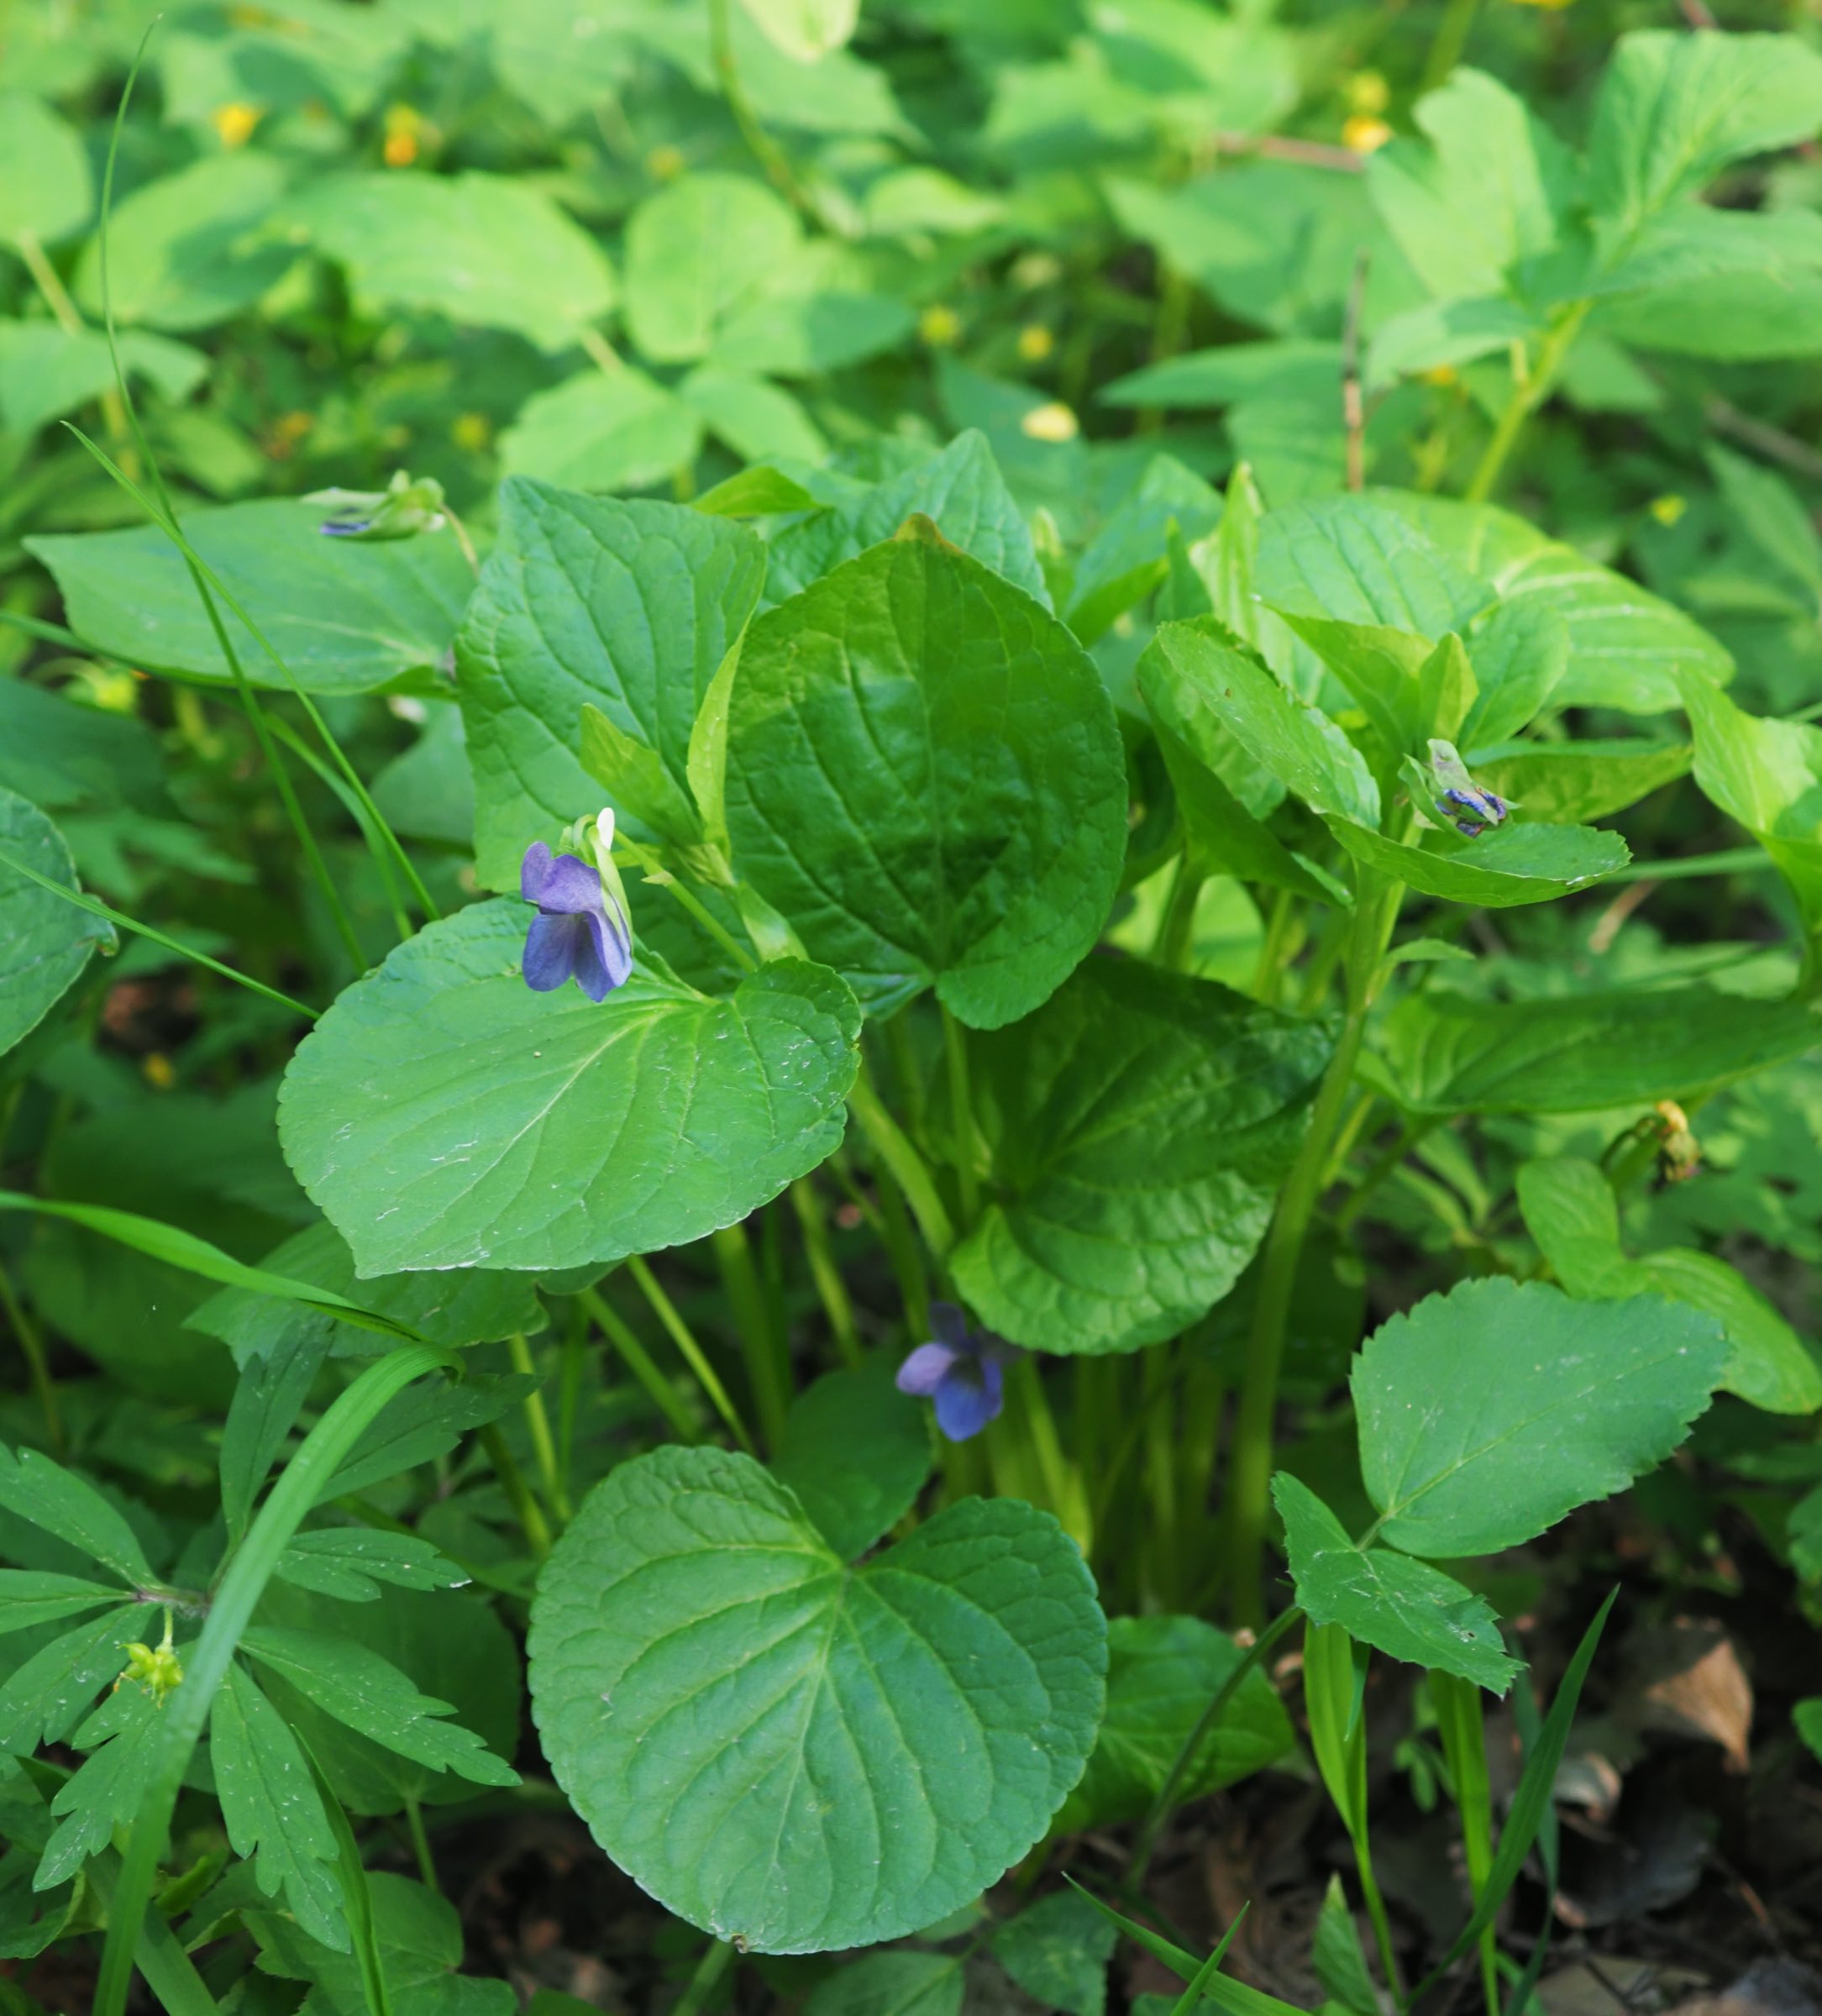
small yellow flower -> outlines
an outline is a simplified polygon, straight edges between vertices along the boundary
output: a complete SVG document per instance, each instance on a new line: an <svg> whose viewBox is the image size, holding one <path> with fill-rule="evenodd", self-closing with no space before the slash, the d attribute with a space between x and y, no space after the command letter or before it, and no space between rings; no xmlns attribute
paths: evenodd
<svg viewBox="0 0 1822 2016"><path fill-rule="evenodd" d="M1037 407L1026 414L1021 423L1021 431L1028 438L1051 444L1063 444L1074 439L1079 432L1079 423L1073 409L1060 402L1055 402Z"/></svg>
<svg viewBox="0 0 1822 2016"><path fill-rule="evenodd" d="M1668 528L1677 524L1688 510L1687 501L1681 494L1666 493L1651 501L1647 507L1650 515L1662 525Z"/></svg>
<svg viewBox="0 0 1822 2016"><path fill-rule="evenodd" d="M1348 118L1343 125L1342 135L1343 144L1356 153L1365 155L1373 153L1388 143L1393 137L1393 129L1383 118L1363 114L1356 114Z"/></svg>
<svg viewBox="0 0 1822 2016"><path fill-rule="evenodd" d="M162 1053L155 1052L147 1055L143 1061L141 1068L144 1079L155 1090L169 1091L176 1083L176 1072L170 1058Z"/></svg>
<svg viewBox="0 0 1822 2016"><path fill-rule="evenodd" d="M1572 0L1515 0L1515 4L1533 6L1546 11L1560 11L1572 3Z"/></svg>
<svg viewBox="0 0 1822 2016"><path fill-rule="evenodd" d="M490 445L492 432L491 423L487 416L480 412L469 412L458 416L451 426L451 439L454 445L465 451L477 453L484 450Z"/></svg>
<svg viewBox="0 0 1822 2016"><path fill-rule="evenodd" d="M687 165L684 152L675 144L665 143L654 147L647 155L644 164L648 174L659 181L670 181L682 172Z"/></svg>
<svg viewBox="0 0 1822 2016"><path fill-rule="evenodd" d="M225 103L215 108L209 117L225 149L233 150L244 145L252 134L261 116L260 109L244 102L237 101Z"/></svg>
<svg viewBox="0 0 1822 2016"><path fill-rule="evenodd" d="M1455 366L1447 364L1441 364L1422 371L1419 375L1422 382L1438 387L1452 386L1458 381L1458 373Z"/></svg>
<svg viewBox="0 0 1822 2016"><path fill-rule="evenodd" d="M396 168L409 167L418 158L423 121L415 108L400 102L389 106L385 115L385 136L382 146L382 157L386 165Z"/></svg>
<svg viewBox="0 0 1822 2016"><path fill-rule="evenodd" d="M1055 348L1055 339L1052 332L1041 323L1031 323L1021 328L1017 339L1017 352L1021 360L1032 364L1042 363L1051 356Z"/></svg>
<svg viewBox="0 0 1822 2016"><path fill-rule="evenodd" d="M945 348L955 344L962 332L961 319L953 308L945 304L937 303L927 307L920 314L918 323L919 334L925 344L932 347Z"/></svg>
<svg viewBox="0 0 1822 2016"><path fill-rule="evenodd" d="M165 1614L165 1630L161 1643L156 1649L143 1642L129 1642L122 1646L127 1655L127 1664L114 1683L116 1688L124 1682L142 1685L152 1696L156 1705L162 1708L167 1697L183 1683L183 1667L173 1647L172 1615L168 1608Z"/></svg>
<svg viewBox="0 0 1822 2016"><path fill-rule="evenodd" d="M289 459L300 442L310 433L314 424L313 416L306 412L292 411L277 417L268 429L264 444L265 452L270 459L279 460Z"/></svg>
<svg viewBox="0 0 1822 2016"><path fill-rule="evenodd" d="M1389 87L1384 77L1376 71L1364 70L1352 74L1343 83L1343 94L1351 113L1375 117L1384 114L1390 100Z"/></svg>

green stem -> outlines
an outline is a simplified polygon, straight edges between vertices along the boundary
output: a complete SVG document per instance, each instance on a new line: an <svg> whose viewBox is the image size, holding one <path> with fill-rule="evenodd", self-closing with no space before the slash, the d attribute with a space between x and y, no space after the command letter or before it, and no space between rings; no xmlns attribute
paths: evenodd
<svg viewBox="0 0 1822 2016"><path fill-rule="evenodd" d="M185 1678L166 1702L113 1902L91 2016L124 2016L136 1952L184 1775L232 1659L281 1556L333 1477L386 1404L416 1379L450 1362L444 1354L428 1344L409 1344L370 1364L323 1412L268 1494L216 1590L207 1621L191 1651Z"/></svg>
<svg viewBox="0 0 1822 2016"><path fill-rule="evenodd" d="M342 806L362 836L375 864L398 940L402 942L413 935L413 927L405 910L390 858L359 801L343 781L283 719L275 715L269 725L281 742L302 762ZM365 969L366 958L354 935L351 921L338 917L338 928L346 920L348 926L343 941L354 958L357 974Z"/></svg>
<svg viewBox="0 0 1822 2016"><path fill-rule="evenodd" d="M1153 962L1173 972L1187 972L1194 953L1195 915L1207 873L1188 851L1182 856L1152 952Z"/></svg>
<svg viewBox="0 0 1822 2016"><path fill-rule="evenodd" d="M762 1436L768 1448L775 1453L781 1442L790 1395L791 1377L785 1341L774 1321L743 1223L717 1228L711 1241L734 1321Z"/></svg>
<svg viewBox="0 0 1822 2016"><path fill-rule="evenodd" d="M556 1445L541 1388L528 1394L522 1405L527 1427L543 1494L559 1525L566 1525L573 1515L562 1477ZM522 1334L515 1334L508 1341L509 1356L516 1371L535 1378L539 1377L529 1344Z"/></svg>
<svg viewBox="0 0 1822 2016"><path fill-rule="evenodd" d="M45 876L6 850L0 850L0 864L76 906L120 928L146 938L284 1007L307 1021L315 1021L320 1011L271 988L151 927L135 921L95 897Z"/></svg>
<svg viewBox="0 0 1822 2016"><path fill-rule="evenodd" d="M735 1956L735 1949L730 1942L717 1940L705 1950L691 1977L672 2009L669 2016L701 2016L713 1992Z"/></svg>
<svg viewBox="0 0 1822 2016"><path fill-rule="evenodd" d="M939 1263L946 1259L956 1240L955 1231L928 1167L880 1100L863 1063L848 1098L849 1108L879 1158L898 1185L916 1218L927 1244Z"/></svg>
<svg viewBox="0 0 1822 2016"><path fill-rule="evenodd" d="M1009 1381L1015 1394L1016 1415L1026 1434L1050 1509L1086 1557L1091 1551L1093 1535L1087 1497L1081 1478L1066 1457L1036 1359L1028 1356L1016 1359L1009 1368Z"/></svg>
<svg viewBox="0 0 1822 2016"><path fill-rule="evenodd" d="M420 1802L412 1792L407 1790L404 1794L404 1809L409 1837L423 1882L432 1892L439 1892L440 1887L432 1849L423 1822Z"/></svg>
<svg viewBox="0 0 1822 2016"><path fill-rule="evenodd" d="M1282 961L1284 944L1293 916L1294 896L1289 890L1281 888L1274 891L1252 990L1255 997L1268 1006L1277 1005L1283 975Z"/></svg>
<svg viewBox="0 0 1822 2016"><path fill-rule="evenodd" d="M609 1341L635 1379L680 1440L691 1445L700 1439L694 1423L672 1384L650 1356L631 1326L595 1288L579 1290L576 1299Z"/></svg>
<svg viewBox="0 0 1822 2016"><path fill-rule="evenodd" d="M1308 1131L1280 1194L1264 1247L1236 1423L1229 1483L1227 1551L1235 1615L1257 1629L1263 1617L1261 1572L1280 1374L1289 1311L1305 1242L1336 1131L1342 1121L1375 992L1378 963L1395 922L1403 885L1363 870L1346 951L1348 1001L1340 1037L1318 1091Z"/></svg>
<svg viewBox="0 0 1822 2016"><path fill-rule="evenodd" d="M845 1365L858 1368L864 1357L852 1301L835 1258L821 1202L811 1178L804 1177L790 1184L790 1200L800 1226L806 1259L837 1350Z"/></svg>
<svg viewBox="0 0 1822 2016"><path fill-rule="evenodd" d="M220 2016L219 2006L171 1927L159 1913L144 1915L137 1938L134 1963L166 2016ZM121 1859L113 1849L107 1848L85 1865L82 1876L110 1921L117 1912L121 1877ZM19 2009L38 2008L21 1999Z"/></svg>
<svg viewBox="0 0 1822 2016"><path fill-rule="evenodd" d="M1491 495L1510 454L1531 414L1542 403L1593 303L1583 300L1562 309L1541 341L1536 359L1522 381L1516 383L1464 496L1468 502L1485 501Z"/></svg>
<svg viewBox="0 0 1822 2016"><path fill-rule="evenodd" d="M1286 1610L1256 1638L1221 1683L1176 1756L1139 1830L1126 1881L1134 1890L1142 1887L1162 1829L1174 1807L1183 1785L1188 1782L1205 1745L1249 1673L1260 1665L1275 1646L1304 1614L1294 1606Z"/></svg>
<svg viewBox="0 0 1822 2016"><path fill-rule="evenodd" d="M695 895L654 853L628 838L616 827L615 848L628 854L652 883L665 889L693 920L730 956L742 973L753 974L759 969L749 948L742 946Z"/></svg>
<svg viewBox="0 0 1822 2016"><path fill-rule="evenodd" d="M1433 91L1444 84L1460 62L1473 26L1479 0L1448 0L1427 59L1420 87L1420 95Z"/></svg>
<svg viewBox="0 0 1822 2016"><path fill-rule="evenodd" d="M490 1423L479 1429L478 1438L491 1462L532 1553L541 1560L549 1553L554 1541L543 1510L530 1490L497 1424Z"/></svg>
<svg viewBox="0 0 1822 2016"><path fill-rule="evenodd" d="M1485 1749L1483 1717L1479 1688L1473 1683L1437 1670L1428 1675L1428 1683L1458 1809L1471 1893L1477 1906L1483 1896L1493 1865L1491 1787ZM1497 1942L1493 1925L1483 1928L1478 1941L1483 1997L1488 2016L1500 2016Z"/></svg>
<svg viewBox="0 0 1822 2016"><path fill-rule="evenodd" d="M627 1262L628 1271L658 1319L677 1347L709 1400L743 1451L750 1455L756 1454L754 1443L732 1404L725 1387L691 1331L642 1256L633 1256Z"/></svg>
<svg viewBox="0 0 1822 2016"><path fill-rule="evenodd" d="M64 1453L66 1436L55 1384L50 1370L47 1357L35 1324L20 1302L8 1270L0 1263L0 1311L3 1311L26 1361L30 1381L45 1416L48 1439L53 1453L60 1457Z"/></svg>
<svg viewBox="0 0 1822 2016"><path fill-rule="evenodd" d="M1346 1235L1357 1221L1364 1207L1381 1184L1394 1173L1414 1147L1440 1122L1441 1116L1431 1115L1414 1119L1401 1130L1394 1141L1372 1162L1335 1215L1335 1229L1338 1235Z"/></svg>
<svg viewBox="0 0 1822 2016"><path fill-rule="evenodd" d="M929 1284L922 1252L902 1193L889 1169L883 1167L876 1173L881 1231L900 1291L908 1337L914 1343L932 1336Z"/></svg>
<svg viewBox="0 0 1822 2016"><path fill-rule="evenodd" d="M974 1125L971 1100L966 1034L946 1004L940 1004L951 1107L952 1159L958 1179L962 1217L966 1226L973 1226L979 1213L979 1186L974 1160Z"/></svg>
<svg viewBox="0 0 1822 2016"><path fill-rule="evenodd" d="M745 91L732 45L732 0L708 0L711 58L726 103L746 145L779 191L810 223L826 231L832 229L829 222L798 180L786 155L761 123Z"/></svg>

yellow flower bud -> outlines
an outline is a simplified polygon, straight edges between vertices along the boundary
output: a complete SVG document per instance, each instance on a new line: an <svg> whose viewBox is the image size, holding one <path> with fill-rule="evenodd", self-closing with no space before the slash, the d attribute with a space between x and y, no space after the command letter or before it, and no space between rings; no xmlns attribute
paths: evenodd
<svg viewBox="0 0 1822 2016"><path fill-rule="evenodd" d="M1030 363L1042 363L1050 357L1055 349L1055 339L1051 331L1042 324L1032 323L1020 329L1017 339L1017 350L1021 360Z"/></svg>
<svg viewBox="0 0 1822 2016"><path fill-rule="evenodd" d="M222 104L211 113L210 118L224 148L233 150L244 145L252 134L261 116L260 109L239 101Z"/></svg>
<svg viewBox="0 0 1822 2016"><path fill-rule="evenodd" d="M918 327L921 338L929 346L940 348L949 347L957 342L962 332L961 319L954 310L946 304L936 303L927 307L919 316Z"/></svg>
<svg viewBox="0 0 1822 2016"><path fill-rule="evenodd" d="M1647 507L1650 515L1662 525L1667 528L1675 526L1687 512L1687 500L1678 493L1666 493L1651 501Z"/></svg>
<svg viewBox="0 0 1822 2016"><path fill-rule="evenodd" d="M676 145L666 143L653 147L645 158L645 170L655 181L666 181L675 179L687 165L684 152Z"/></svg>
<svg viewBox="0 0 1822 2016"><path fill-rule="evenodd" d="M486 449L491 443L492 433L491 423L486 415L474 411L459 414L451 425L451 442L465 451L478 453Z"/></svg>
<svg viewBox="0 0 1822 2016"><path fill-rule="evenodd" d="M1383 115L1389 102L1390 92L1385 78L1375 70L1363 70L1354 73L1346 79L1342 89L1350 111L1354 113L1372 116Z"/></svg>
<svg viewBox="0 0 1822 2016"><path fill-rule="evenodd" d="M1054 402L1038 407L1026 414L1021 423L1021 431L1029 438L1050 444L1063 444L1074 439L1079 432L1079 423L1073 409L1060 402Z"/></svg>
<svg viewBox="0 0 1822 2016"><path fill-rule="evenodd" d="M1344 122L1342 135L1343 144L1356 153L1371 154L1384 145L1393 138L1393 129L1383 118L1357 113Z"/></svg>

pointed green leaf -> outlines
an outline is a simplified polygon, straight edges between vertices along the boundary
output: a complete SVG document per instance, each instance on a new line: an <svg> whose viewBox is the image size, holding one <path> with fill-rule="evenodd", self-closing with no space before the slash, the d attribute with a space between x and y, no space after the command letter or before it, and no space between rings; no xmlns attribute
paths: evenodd
<svg viewBox="0 0 1822 2016"><path fill-rule="evenodd" d="M1102 1709L1106 1631L1080 1556L1051 1519L1015 1500L963 1500L858 1569L844 1569L788 1493L745 1457L670 1446L620 1465L590 1497L543 1568L529 1644L535 1715L555 1775L604 1846L645 1888L689 1921L764 1951L816 1951L893 1939L969 1903L1036 1842L1084 1766Z"/></svg>
<svg viewBox="0 0 1822 2016"><path fill-rule="evenodd" d="M1516 735L1529 724L1552 696L1567 669L1570 646L1568 627L1557 610L1546 603L1518 599L1502 601L1473 632L1468 642L1477 692L1458 732L1452 737L1464 748L1476 749Z"/></svg>
<svg viewBox="0 0 1822 2016"><path fill-rule="evenodd" d="M51 1571L0 1568L0 1636L33 1628L107 1604L118 1606L123 1592L117 1587L103 1585Z"/></svg>
<svg viewBox="0 0 1822 2016"><path fill-rule="evenodd" d="M305 1934L339 1951L349 1950L349 1937L336 1864L338 1846L318 1793L296 1737L239 1662L232 1665L211 1709L209 1753L214 1782L230 1844L238 1856L252 1861L259 1890L269 1898L283 1888L286 1904Z"/></svg>
<svg viewBox="0 0 1822 2016"><path fill-rule="evenodd" d="M130 1606L111 1610L53 1640L15 1668L0 1688L0 1751L29 1755L41 1744L62 1741L91 1705L99 1688L118 1676L126 1664L123 1648L144 1627L148 1610Z"/></svg>
<svg viewBox="0 0 1822 2016"><path fill-rule="evenodd" d="M1127 1351L1179 1334L1229 1290L1263 1236L1278 1184L1303 1137L1307 1106L1331 1047L1325 1026L1263 1010L1217 984L1165 974L1148 965L1092 960L1035 1016L973 1046L994 1163L992 1203L951 1260L958 1288L987 1325L1021 1345L1065 1354Z"/></svg>
<svg viewBox="0 0 1822 2016"><path fill-rule="evenodd" d="M1282 1472L1273 1478L1272 1495L1284 1524L1289 1563L1299 1602L1315 1625L1338 1625L1353 1638L1399 1659L1453 1673L1502 1695L1522 1667L1504 1653L1496 1617L1482 1599L1436 1569L1386 1548L1363 1546L1351 1539L1327 1507L1299 1480Z"/></svg>
<svg viewBox="0 0 1822 2016"><path fill-rule="evenodd" d="M1376 491L1375 502L1406 521L1456 564L1488 583L1503 603L1552 610L1568 632L1568 666L1550 697L1557 706L1599 706L1651 715L1679 705L1675 678L1679 667L1693 670L1712 683L1723 685L1732 676L1733 660L1724 648L1684 613L1563 542L1551 539L1525 518L1495 507L1405 491ZM1468 633L1471 651L1494 618Z"/></svg>
<svg viewBox="0 0 1822 2016"><path fill-rule="evenodd" d="M1446 1558L1494 1552L1534 1537L1578 1505L1615 1493L1667 1456L1706 1406L1726 1360L1721 1326L1693 1309L1649 1296L1601 1304L1576 1301L1551 1286L1494 1278L1465 1283L1389 1320L1368 1338L1351 1376L1366 1489L1380 1515L1375 1532L1390 1544L1426 1557Z"/></svg>
<svg viewBox="0 0 1822 2016"><path fill-rule="evenodd" d="M1150 649L1164 661L1152 679L1170 678L1173 704L1187 721L1201 710L1231 737L1263 771L1316 811L1369 827L1377 826L1380 811L1378 788L1363 758L1333 722L1289 691L1256 656L1213 617L1160 626Z"/></svg>
<svg viewBox="0 0 1822 2016"><path fill-rule="evenodd" d="M124 1683L104 1700L72 1740L89 1754L76 1772L60 1788L50 1807L59 1824L45 1849L34 1879L34 1888L45 1890L74 1875L85 1861L109 1845L115 1827L131 1820L139 1805L163 1732L160 1705L148 1690Z"/></svg>
<svg viewBox="0 0 1822 2016"><path fill-rule="evenodd" d="M1705 796L1759 839L1789 885L1812 940L1822 931L1822 730L1808 723L1764 718L1746 713L1719 690L1697 677L1684 675L1681 696L1694 734L1694 775Z"/></svg>
<svg viewBox="0 0 1822 2016"><path fill-rule="evenodd" d="M1627 739L1612 741L1511 742L1471 749L1468 758L1478 782L1520 808L1526 820L1575 825L1613 815L1688 772L1692 757L1690 744Z"/></svg>
<svg viewBox="0 0 1822 2016"><path fill-rule="evenodd" d="M1284 613L1389 628L1433 643L1450 630L1459 631L1496 599L1491 589L1457 558L1431 541L1420 528L1375 498L1349 496L1287 507L1269 513L1262 527L1257 589L1264 602Z"/></svg>
<svg viewBox="0 0 1822 2016"><path fill-rule="evenodd" d="M1544 825L1513 821L1468 841L1437 827L1424 836L1422 843L1398 841L1345 820L1331 818L1330 829L1356 858L1423 893L1478 906L1504 907L1549 900L1592 884L1627 865L1630 853L1619 835L1583 827Z"/></svg>
<svg viewBox="0 0 1822 2016"><path fill-rule="evenodd" d="M276 1577L295 1586L349 1602L370 1603L382 1596L381 1584L427 1591L464 1587L470 1578L428 1541L413 1536L355 1527L330 1527L298 1534L275 1564Z"/></svg>
<svg viewBox="0 0 1822 2016"><path fill-rule="evenodd" d="M0 1053L9 1049L29 1032L77 980L97 948L112 949L116 941L113 927L8 866L9 857L67 889L78 887L76 869L63 835L34 804L0 787Z"/></svg>
<svg viewBox="0 0 1822 2016"><path fill-rule="evenodd" d="M870 1011L889 1010L929 984L964 1022L995 1028L1041 1004L1094 945L1110 912L1126 854L1126 769L1112 707L1093 663L1047 610L914 518L905 533L866 552L750 626L734 675L728 722L726 811L738 871L794 928L809 956L841 970Z"/></svg>
<svg viewBox="0 0 1822 2016"><path fill-rule="evenodd" d="M132 1588L155 1586L157 1580L138 1539L124 1517L92 1484L42 1453L27 1447L15 1456L0 1445L0 1507L60 1538L108 1568Z"/></svg>
<svg viewBox="0 0 1822 2016"><path fill-rule="evenodd" d="M450 1704L418 1693L407 1677L384 1657L354 1640L306 1630L258 1625L243 1633L241 1649L259 1663L276 1672L307 1696L319 1709L384 1747L438 1771L450 1771L474 1782L499 1787L517 1785L517 1773L487 1750L480 1735L443 1719L454 1712Z"/></svg>
<svg viewBox="0 0 1822 2016"><path fill-rule="evenodd" d="M394 950L379 971L344 992L293 1058L281 1097L281 1139L300 1179L342 1231L362 1270L480 1266L555 1269L690 1241L743 1217L822 1161L842 1137L858 1021L851 995L832 973L795 961L775 961L720 1001L643 972L598 1005L575 990L533 995L517 973L528 912L502 901L465 909Z"/></svg>
<svg viewBox="0 0 1822 2016"><path fill-rule="evenodd" d="M1596 212L1620 230L1630 231L1677 197L1699 190L1729 161L1809 139L1822 126L1822 57L1793 34L1641 30L1622 36L1602 78L1589 147L1589 192Z"/></svg>
<svg viewBox="0 0 1822 2016"><path fill-rule="evenodd" d="M920 513L933 521L944 538L1049 607L1050 597L1027 525L1006 486L984 435L969 428L939 454L881 483L853 506L829 511L784 529L770 542L767 593L780 602L866 549L893 537L909 517Z"/></svg>
<svg viewBox="0 0 1822 2016"><path fill-rule="evenodd" d="M579 755L584 707L598 708L610 726L655 758L675 793L663 805L690 807L687 761L691 731L712 678L753 606L764 576L765 549L744 528L674 505L589 497L517 478L502 489L501 536L486 562L457 641L459 686L476 784L477 874L486 886L516 888L521 858L532 840L601 805L602 792Z"/></svg>
<svg viewBox="0 0 1822 2016"><path fill-rule="evenodd" d="M1665 1098L1688 1099L1804 1053L1822 1042L1822 1016L1801 1001L1755 1001L1700 986L1609 990L1566 998L1496 1003L1431 990L1398 1004L1382 1032L1383 1080L1410 1111L1538 1113L1594 1111L1644 1105Z"/></svg>

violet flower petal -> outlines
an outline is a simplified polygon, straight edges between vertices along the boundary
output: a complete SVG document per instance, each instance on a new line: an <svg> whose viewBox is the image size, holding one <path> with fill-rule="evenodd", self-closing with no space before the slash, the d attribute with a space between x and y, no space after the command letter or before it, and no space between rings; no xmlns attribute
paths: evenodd
<svg viewBox="0 0 1822 2016"><path fill-rule="evenodd" d="M900 1392L926 1399L936 1394L963 1354L943 1343L930 1341L918 1346L904 1359L895 1380Z"/></svg>
<svg viewBox="0 0 1822 2016"><path fill-rule="evenodd" d="M953 1442L964 1441L979 1432L1000 1413L1003 1404L1002 1370L996 1358L988 1357L958 1363L937 1387L934 1398L937 1422L943 1435Z"/></svg>

